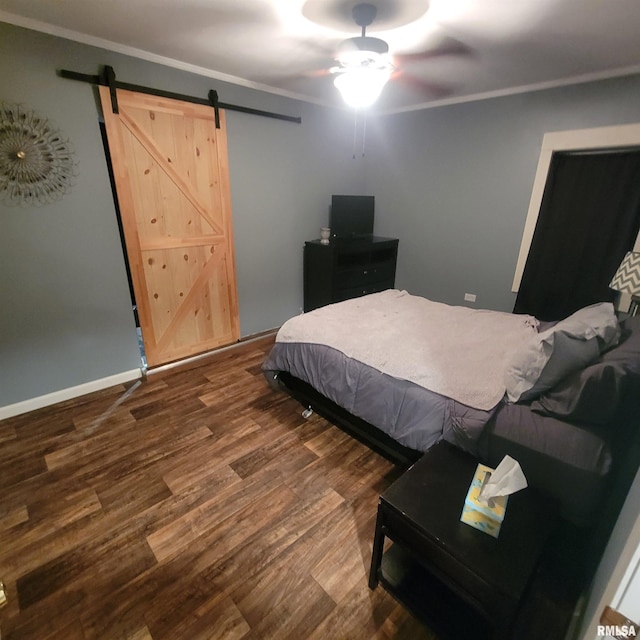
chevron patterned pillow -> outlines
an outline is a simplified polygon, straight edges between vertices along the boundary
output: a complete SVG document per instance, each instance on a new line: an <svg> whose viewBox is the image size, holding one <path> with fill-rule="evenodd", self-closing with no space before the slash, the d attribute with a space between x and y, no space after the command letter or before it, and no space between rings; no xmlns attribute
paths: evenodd
<svg viewBox="0 0 640 640"><path fill-rule="evenodd" d="M624 258L615 274L609 286L612 289L619 291L628 293L632 295L640 295L640 252L627 252Z"/></svg>

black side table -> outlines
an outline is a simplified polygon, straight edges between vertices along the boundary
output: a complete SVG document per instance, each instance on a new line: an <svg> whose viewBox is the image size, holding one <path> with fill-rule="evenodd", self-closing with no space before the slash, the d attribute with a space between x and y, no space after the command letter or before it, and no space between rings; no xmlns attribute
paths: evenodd
<svg viewBox="0 0 640 640"><path fill-rule="evenodd" d="M555 506L529 488L510 496L504 520L498 538L494 538L460 521L464 501L476 468L477 459L441 441L429 451L380 496L369 579L369 588L374 589L379 582L443 638L510 638L515 620L545 544L557 521ZM385 536L394 543L383 553Z"/></svg>

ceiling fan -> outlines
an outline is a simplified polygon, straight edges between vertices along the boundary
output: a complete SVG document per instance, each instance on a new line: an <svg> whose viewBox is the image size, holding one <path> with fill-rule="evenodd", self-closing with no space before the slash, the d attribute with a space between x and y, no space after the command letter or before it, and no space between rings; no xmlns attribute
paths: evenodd
<svg viewBox="0 0 640 640"><path fill-rule="evenodd" d="M366 29L374 20L377 14L377 8L373 5L366 3L362 3L354 6L352 10L353 19L357 25L361 27L361 35L347 39L340 43L336 55L337 66L330 68L330 73L336 74L334 84L347 104L354 107L368 107L377 99L395 67L390 60L388 44L384 40L366 35Z"/></svg>
<svg viewBox="0 0 640 640"><path fill-rule="evenodd" d="M388 43L379 38L366 36L366 30L375 20L377 13L376 5L368 3L359 3L352 8L352 15L355 22L361 29L361 35L344 40L338 46L335 56L336 65L327 70L335 76L334 83L348 105L358 108L364 108L374 103L380 95L385 85L390 79L401 78L422 85L432 94L445 92L446 88L412 77L399 67L410 63L443 55L469 54L469 49L459 41L448 38L440 43L438 47L418 53L391 56Z"/></svg>

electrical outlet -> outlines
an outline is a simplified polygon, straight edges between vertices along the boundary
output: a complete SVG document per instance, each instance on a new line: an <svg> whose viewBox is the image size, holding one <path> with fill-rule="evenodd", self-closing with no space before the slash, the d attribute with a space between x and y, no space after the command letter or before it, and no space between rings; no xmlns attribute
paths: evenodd
<svg viewBox="0 0 640 640"><path fill-rule="evenodd" d="M475 302L476 300L476 294L466 293L464 295L464 300L468 302Z"/></svg>

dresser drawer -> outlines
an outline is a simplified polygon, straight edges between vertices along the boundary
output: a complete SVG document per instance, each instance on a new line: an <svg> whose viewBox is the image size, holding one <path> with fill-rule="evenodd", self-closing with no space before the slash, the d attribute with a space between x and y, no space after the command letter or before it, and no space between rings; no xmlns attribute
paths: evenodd
<svg viewBox="0 0 640 640"><path fill-rule="evenodd" d="M383 280L394 279L395 273L395 262L389 260L389 262L370 264L345 269L337 270L334 275L334 285L339 288L346 288L363 286Z"/></svg>
<svg viewBox="0 0 640 640"><path fill-rule="evenodd" d="M334 298L336 302L383 291L388 289L393 288L394 284L392 280L383 280L378 282L351 288L337 288L334 293Z"/></svg>

